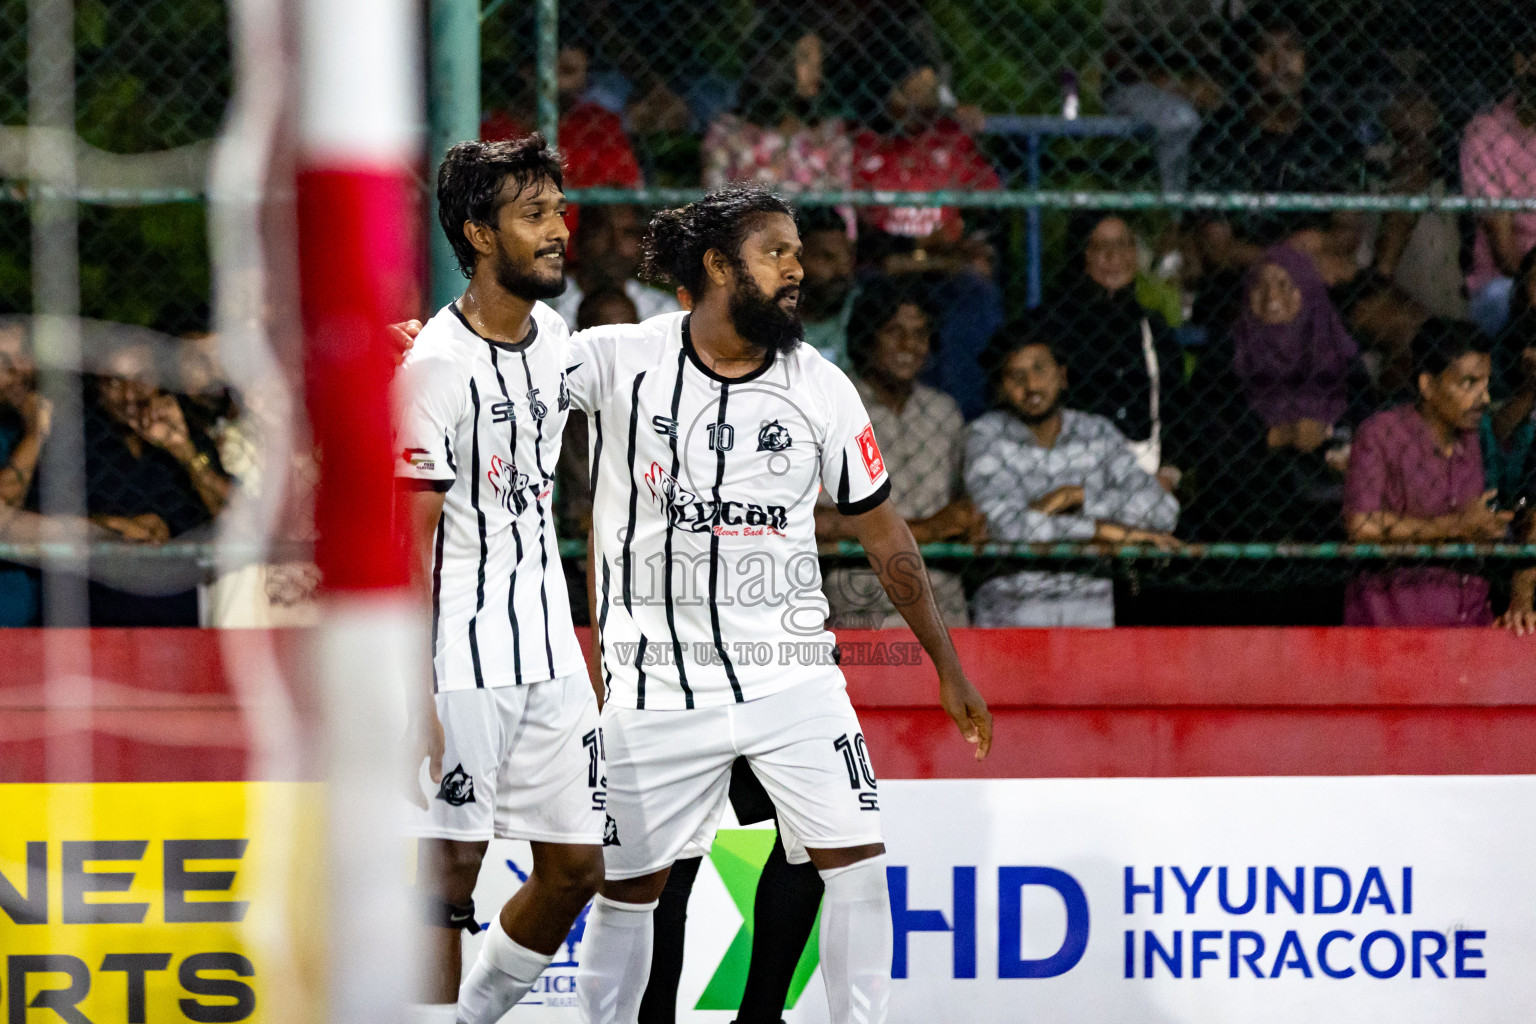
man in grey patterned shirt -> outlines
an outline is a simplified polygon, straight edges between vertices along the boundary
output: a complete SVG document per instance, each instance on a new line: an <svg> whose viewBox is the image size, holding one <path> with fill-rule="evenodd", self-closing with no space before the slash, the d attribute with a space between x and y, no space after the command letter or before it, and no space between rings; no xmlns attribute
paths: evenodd
<svg viewBox="0 0 1536 1024"><path fill-rule="evenodd" d="M998 390L1001 407L978 418L968 430L965 478L967 492L986 518L989 540L1019 542L1090 541L1170 547L1176 543L1170 534L1180 512L1176 499L1139 466L1125 438L1105 417L1061 407L1067 372L1048 342L1028 335L1014 340L1002 360ZM1111 626L1115 623L1112 581L1075 573L1024 571L987 581L975 595L973 622L978 626Z"/></svg>

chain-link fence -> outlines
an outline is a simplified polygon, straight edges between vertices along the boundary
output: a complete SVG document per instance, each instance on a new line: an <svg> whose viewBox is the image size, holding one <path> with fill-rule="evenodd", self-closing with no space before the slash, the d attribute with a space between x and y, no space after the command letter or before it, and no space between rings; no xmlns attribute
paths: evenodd
<svg viewBox="0 0 1536 1024"><path fill-rule="evenodd" d="M1533 379L1522 352L1536 341L1529 253L1536 238L1536 29L1520 4L1373 2L857 2L609 0L562 6L543 98L559 105L557 133L579 210L568 318L646 317L671 300L632 281L634 242L648 211L734 179L769 182L802 205L807 339L858 379L896 482L896 501L930 549L950 617L985 624L1282 621L1482 621L1489 581L1498 608L1529 551L1492 545L1524 539ZM483 135L505 137L535 128L541 95L533 5L495 7L482 25ZM847 625L891 620L852 548L827 549L834 610ZM1471 373L1488 375L1493 407L1484 410ZM828 521L823 539L847 542L846 531Z"/></svg>
<svg viewBox="0 0 1536 1024"><path fill-rule="evenodd" d="M0 0L0 518L0 625L268 625L309 621L318 580L309 553L313 459L282 459L293 427L278 422L290 401L260 369L266 356L255 343L241 346L233 367L217 337L209 219L213 152L234 93L230 6L221 0L80 1ZM263 491L286 494L284 527L274 531L251 525ZM225 266L225 296L251 289ZM49 589L73 599L49 602Z"/></svg>
<svg viewBox="0 0 1536 1024"><path fill-rule="evenodd" d="M1122 621L1340 621L1346 582L1410 563L1444 583L1486 577L1498 607L1522 561L1521 528L1474 501L1487 489L1512 514L1529 488L1532 318L1529 252L1536 243L1536 45L1527 11L1509 2L1450 5L1419 0L1239 4L1209 0L863 2L859 0L616 0L481 4L482 134L492 138L530 130L554 112L578 211L567 319L651 316L677 300L633 281L636 242L649 210L729 180L763 180L795 196L803 211L807 339L858 377L898 483L898 503L946 576L951 609L981 622L997 607L1083 602ZM83 316L151 328L194 349L212 321L204 185L209 150L232 92L227 9L219 0L80 1L75 8L79 309ZM0 0L0 313L33 312L32 215L41 192L27 169L27 2ZM1476 432L1428 419L1366 423L1374 413L1416 401L1421 370L1464 342L1453 322L1476 324L1489 349L1493 407ZM558 7L556 44L541 80L538 8ZM836 522L827 521L828 569L857 569ZM565 489L567 541L580 548L580 474ZM893 349L892 334L928 349L914 383ZM1067 412L1056 427L1030 423L1054 389ZM25 442L28 409L7 412L12 449ZM880 617L851 599L846 621ZM1361 435L1381 465L1365 474ZM100 392L80 386L87 418ZM175 354L159 386L174 392Z"/></svg>

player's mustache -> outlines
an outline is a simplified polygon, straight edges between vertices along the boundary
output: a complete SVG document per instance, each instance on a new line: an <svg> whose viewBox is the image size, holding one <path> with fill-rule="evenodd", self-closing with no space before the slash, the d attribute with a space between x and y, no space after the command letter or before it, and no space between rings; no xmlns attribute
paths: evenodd
<svg viewBox="0 0 1536 1024"><path fill-rule="evenodd" d="M557 254L564 257L566 253L566 245L563 243L554 243L554 244L544 247L536 251L535 256L541 257L553 254Z"/></svg>
<svg viewBox="0 0 1536 1024"><path fill-rule="evenodd" d="M785 299L792 299L797 307L801 290L799 286L787 286L780 289L774 294L773 301L777 303Z"/></svg>

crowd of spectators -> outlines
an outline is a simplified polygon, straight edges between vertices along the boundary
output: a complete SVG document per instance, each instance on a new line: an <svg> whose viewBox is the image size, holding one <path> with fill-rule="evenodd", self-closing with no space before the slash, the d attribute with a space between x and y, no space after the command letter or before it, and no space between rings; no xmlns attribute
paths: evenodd
<svg viewBox="0 0 1536 1024"><path fill-rule="evenodd" d="M4 540L48 540L39 523L73 524L72 537L110 546L158 547L172 541L213 542L216 521L229 505L237 487L260 487L257 422L223 378L216 337L203 333L174 339L136 328L82 321L83 373L64 385L80 414L74 439L54 431L54 404L40 392L31 318L0 319L0 505L4 505ZM241 626L296 625L311 622L318 575L308 560L237 566L211 575L198 557L174 552L172 557L122 564L105 555L65 570L76 582L63 588L83 600L50 604L47 622L59 625L124 626ZM43 574L36 558L0 564L0 626L30 626L43 622ZM48 466L78 466L78 477L59 483L49 504ZM78 462L65 450L52 457L49 445L78 443ZM53 513L60 503L73 503L81 514L64 516Z"/></svg>
<svg viewBox="0 0 1536 1024"><path fill-rule="evenodd" d="M1148 543L1523 540L1530 526L1516 509L1533 489L1536 392L1536 214L1204 212L1157 219L1125 214L1075 214L1060 239L1059 265L1039 307L1026 310L1000 286L998 218L949 206L804 207L801 217L805 277L801 305L808 342L854 377L891 466L897 505L923 542L1090 540ZM1369 82L1299 4L1273 3L1187 26L1141 26L1105 61L1104 108L1146 123L1160 185L1218 192L1455 192L1498 198L1536 193L1536 31L1527 19L1499 23L1500 68L1483 68L1461 95L1449 90L1428 31L1415 43L1375 40L1383 59ZM936 28L916 5L784 4L784 18L762 22L737 76L644 64L600 32L569 32L561 58L561 142L574 169L599 162L576 115L596 104L629 131L592 137L599 151L623 146L625 181L644 184L649 140L667 130L698 134L698 184L759 181L790 195L830 189L983 191L1020 183L1009 140L988 133L986 111L957 99ZM939 599L950 622L1110 625L1116 618L1112 580L1068 571L957 570L948 562L936 574ZM1336 591L1338 622L1491 622L1496 610L1529 608L1530 579L1504 569L1493 587L1461 567L1365 573ZM560 309L574 326L590 302L587 322L652 315L676 300L633 279L641 210L583 209L571 285ZM826 578L835 622L882 626L893 613L864 571L840 567ZM827 542L848 536L833 509L818 510L818 531ZM1483 401L1465 363L1487 359Z"/></svg>
<svg viewBox="0 0 1536 1024"><path fill-rule="evenodd" d="M805 206L800 211L806 341L852 376L880 436L897 506L922 543L1073 541L1152 545L1528 541L1536 531L1524 507L1536 490L1536 212L1295 213L1263 207L1159 215L1075 213L1051 243L1058 266L1035 309L1008 290L1002 215L949 205ZM1468 21L1438 40L1433 16L1415 41L1377 40L1378 65L1350 64L1300 3L1241 4L1244 14L1111 32L1099 89L1104 109L1151 126L1145 143L1163 189L1221 192L1462 194L1493 199L1536 195L1536 20ZM639 24L628 0L597 0L568 15L558 59L559 130L568 188L657 185L659 138L694 137L692 184L760 181L789 195L828 190L979 192L1020 185L1021 164L984 109L957 98L939 29L919 3L783 2L748 33L733 72L645 35L595 28ZM192 335L162 349L133 338L101 345L81 386L86 511L93 534L142 545L206 536L236 487L257 485L249 413L221 379L214 338ZM1364 624L1530 624L1536 575L1494 563L1373 569L1337 586L1336 620ZM935 596L951 625L1104 625L1137 617L1113 579L1079 564L1035 568L947 562L934 568ZM573 328L646 319L687 302L636 277L646 210L631 204L572 207L567 291L551 303ZM36 513L54 410L38 393L25 320L0 324L0 503L18 514ZM90 621L98 624L207 623L244 600L232 582L149 596L90 583ZM840 565L825 580L835 624L879 627L897 619L870 572ZM559 471L561 536L579 540L590 527L583 424L573 421ZM481 121L487 139L530 132L534 75L530 63ZM35 569L0 564L0 623L37 622L41 598ZM1478 74L1448 79L1442 51L1481 32ZM667 30L705 32L711 7L676 9ZM818 537L830 543L852 535L832 507L817 509ZM301 603L314 587L312 570L294 576L281 603ZM277 571L250 585L285 590Z"/></svg>

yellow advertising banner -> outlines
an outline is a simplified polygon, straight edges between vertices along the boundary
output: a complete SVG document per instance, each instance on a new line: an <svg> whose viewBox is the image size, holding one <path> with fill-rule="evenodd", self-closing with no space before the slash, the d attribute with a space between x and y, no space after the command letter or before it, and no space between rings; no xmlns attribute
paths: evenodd
<svg viewBox="0 0 1536 1024"><path fill-rule="evenodd" d="M140 1022L301 1022L321 1020L324 934L322 792L318 783L192 782L179 783L0 784L0 1003L2 1024L136 1024Z"/></svg>

